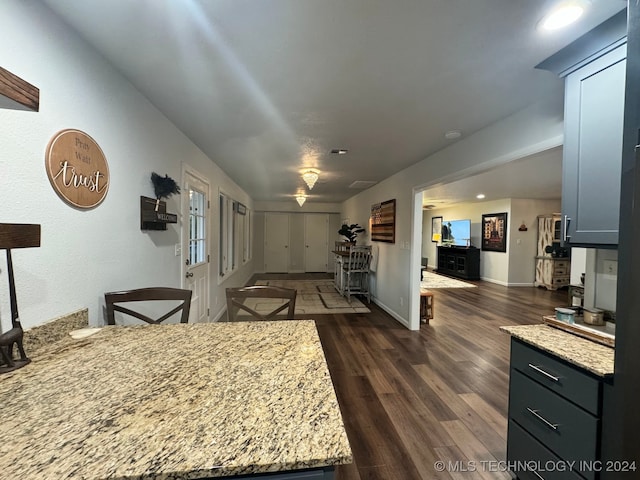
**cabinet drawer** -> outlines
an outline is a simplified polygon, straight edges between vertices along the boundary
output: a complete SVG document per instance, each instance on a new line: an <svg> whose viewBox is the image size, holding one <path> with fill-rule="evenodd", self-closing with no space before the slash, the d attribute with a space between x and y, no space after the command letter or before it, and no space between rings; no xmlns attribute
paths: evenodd
<svg viewBox="0 0 640 480"><path fill-rule="evenodd" d="M569 275L569 271L568 268L564 267L560 267L556 266L553 271L553 274L556 275L560 276L563 275Z"/></svg>
<svg viewBox="0 0 640 480"><path fill-rule="evenodd" d="M598 452L599 419L512 368L510 382L509 411L509 418L514 421L536 439L562 459L568 461L577 461L592 462L596 460ZM582 472L588 478L594 478L593 472Z"/></svg>
<svg viewBox="0 0 640 480"><path fill-rule="evenodd" d="M509 420L508 429L507 460L512 471L522 480L556 480L582 480L580 476L570 469L568 464L555 455L536 440L517 424L513 420ZM541 468L534 473L537 467ZM572 467L577 468L578 464Z"/></svg>
<svg viewBox="0 0 640 480"><path fill-rule="evenodd" d="M554 269L564 269L566 272L570 267L570 261L568 260L556 260L554 263Z"/></svg>
<svg viewBox="0 0 640 480"><path fill-rule="evenodd" d="M511 366L533 379L594 414L599 416L600 412L601 381L543 352L512 338L511 347Z"/></svg>

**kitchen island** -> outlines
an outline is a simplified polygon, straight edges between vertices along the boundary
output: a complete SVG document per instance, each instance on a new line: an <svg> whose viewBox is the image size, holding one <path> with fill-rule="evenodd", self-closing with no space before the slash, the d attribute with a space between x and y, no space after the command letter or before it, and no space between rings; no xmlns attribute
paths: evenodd
<svg viewBox="0 0 640 480"><path fill-rule="evenodd" d="M3 420L0 430L0 468L3 478L40 479L76 478L81 479L190 479L247 475L251 478L278 471L288 478L332 479L334 465L352 462L352 455L314 321L282 321L207 324L150 325L130 327L110 326L89 337L79 340L66 339L34 359L30 365L0 377L0 406Z"/></svg>

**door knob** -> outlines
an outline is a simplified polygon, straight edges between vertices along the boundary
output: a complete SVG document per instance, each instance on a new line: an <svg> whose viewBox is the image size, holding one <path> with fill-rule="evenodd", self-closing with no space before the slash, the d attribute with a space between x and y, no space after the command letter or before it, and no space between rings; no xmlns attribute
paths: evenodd
<svg viewBox="0 0 640 480"><path fill-rule="evenodd" d="M193 273L191 272L187 272L186 275L187 278L193 277Z"/></svg>

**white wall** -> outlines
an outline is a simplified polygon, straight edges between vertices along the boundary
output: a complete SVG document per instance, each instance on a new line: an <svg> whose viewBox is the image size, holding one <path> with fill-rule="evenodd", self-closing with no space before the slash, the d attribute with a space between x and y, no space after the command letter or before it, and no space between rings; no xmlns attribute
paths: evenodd
<svg viewBox="0 0 640 480"><path fill-rule="evenodd" d="M181 286L181 258L175 256L174 245L180 241L180 224L170 225L168 231L142 232L139 226L139 195L154 196L149 177L153 170L180 180L183 161L205 175L211 183L212 211L216 213L217 193L220 188L252 209L252 200L187 138L100 56L39 3L16 0L3 0L0 4L0 29L5 40L0 45L1 66L40 88L40 112L0 110L0 177L2 181L0 223L37 223L42 225L42 247L14 251L13 257L20 317L26 328L87 306L91 324L102 323L103 292L146 286ZM95 209L83 211L68 206L55 193L45 175L44 154L49 138L64 128L77 128L91 135L101 147L109 164L111 178L109 192L103 203ZM249 262L219 286L215 277L211 282L211 317L215 318L224 307L224 287L243 284L253 270ZM0 312L3 330L10 324L6 271L0 262ZM216 278L218 249L218 226L215 219L212 224L212 273ZM168 200L167 211L179 213L179 196Z"/></svg>
<svg viewBox="0 0 640 480"><path fill-rule="evenodd" d="M509 221L510 238L508 247L509 257L509 265L508 286L533 286L535 281L535 257L537 253L537 216L557 212L561 209L561 199L549 200L517 199L512 199L511 206L511 215ZM524 223L528 231L519 231L520 227Z"/></svg>
<svg viewBox="0 0 640 480"><path fill-rule="evenodd" d="M419 192L427 187L442 183L446 183L487 170L498 165L561 145L563 132L562 111L563 100L560 96L529 107L434 154L344 202L342 215L362 224L368 224L371 205L390 199L396 198L396 244L379 244L379 256L376 275L374 300L400 322L412 329L419 329L418 305L420 265L422 238L421 222L422 218Z"/></svg>
<svg viewBox="0 0 640 480"><path fill-rule="evenodd" d="M510 198L485 202L457 204L447 208L429 210L424 212L422 251L429 260L429 265L435 268L437 264L437 244L430 241L431 229L431 219L434 215L443 217L443 221L471 219L471 246L481 248L481 230L482 214L499 213L506 212L508 216L508 227L509 227L511 204ZM507 253L480 251L480 275L482 279L503 284L508 283L509 247Z"/></svg>
<svg viewBox="0 0 640 480"><path fill-rule="evenodd" d="M617 271L618 251L614 249L600 249L586 248L586 269L584 307L594 307L615 312L616 311L617 291ZM604 261L611 261L615 262L616 270L614 274L609 273L605 268Z"/></svg>

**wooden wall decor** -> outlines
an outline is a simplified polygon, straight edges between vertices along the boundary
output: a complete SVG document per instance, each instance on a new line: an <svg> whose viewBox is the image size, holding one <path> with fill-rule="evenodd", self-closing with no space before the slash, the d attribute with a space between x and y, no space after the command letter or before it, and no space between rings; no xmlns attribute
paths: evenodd
<svg viewBox="0 0 640 480"><path fill-rule="evenodd" d="M158 199L140 196L141 219L140 230L167 230L167 223L177 223L177 214L166 213L166 202Z"/></svg>
<svg viewBox="0 0 640 480"><path fill-rule="evenodd" d="M381 203L372 205L371 210L371 240L380 242L395 243L395 218L396 200L392 199Z"/></svg>
<svg viewBox="0 0 640 480"><path fill-rule="evenodd" d="M68 204L81 209L90 209L99 205L105 198L108 190L110 179L108 164L100 147L90 136L81 131L73 129L66 129L55 134L48 144L45 157L45 163L47 174L52 186L58 195Z"/></svg>
<svg viewBox="0 0 640 480"><path fill-rule="evenodd" d="M39 110L39 89L0 66L0 108L37 111Z"/></svg>

